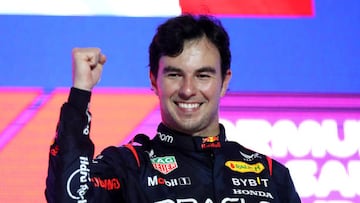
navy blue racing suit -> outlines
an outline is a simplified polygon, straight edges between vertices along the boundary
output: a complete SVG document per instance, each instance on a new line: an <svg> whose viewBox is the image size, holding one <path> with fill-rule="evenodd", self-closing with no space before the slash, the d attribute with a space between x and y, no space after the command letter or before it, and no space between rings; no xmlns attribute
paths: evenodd
<svg viewBox="0 0 360 203"><path fill-rule="evenodd" d="M252 203L297 203L301 202L295 189L287 168L275 160L246 148L237 143L226 140L224 127L220 124L220 134L212 137L195 137L169 129L164 124L159 124L156 135L151 141L146 135L139 135L134 138L134 143L127 144L119 147L112 146L105 149L95 159L93 158L94 146L89 137L91 116L87 108L91 96L90 92L72 88L67 102L62 106L55 140L50 149L48 174L45 193L48 202L109 202L145 203L149 202L164 203L222 203L229 202Z"/></svg>

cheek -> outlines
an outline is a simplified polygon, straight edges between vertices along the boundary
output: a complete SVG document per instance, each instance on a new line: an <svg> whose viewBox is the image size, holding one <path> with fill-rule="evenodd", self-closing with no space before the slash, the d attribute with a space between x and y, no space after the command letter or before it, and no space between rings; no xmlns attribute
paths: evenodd
<svg viewBox="0 0 360 203"><path fill-rule="evenodd" d="M165 79L159 83L162 83L158 85L162 86L161 87L162 91L167 92L174 92L178 90L182 87L182 83L180 79Z"/></svg>
<svg viewBox="0 0 360 203"><path fill-rule="evenodd" d="M164 99L165 98L170 96L173 88L174 87L170 84L165 83L167 82L159 82L157 85L157 93L159 97Z"/></svg>
<svg viewBox="0 0 360 203"><path fill-rule="evenodd" d="M222 88L221 87L218 83L209 83L207 84L201 85L200 88L202 92L206 93L206 95L214 96L220 94Z"/></svg>

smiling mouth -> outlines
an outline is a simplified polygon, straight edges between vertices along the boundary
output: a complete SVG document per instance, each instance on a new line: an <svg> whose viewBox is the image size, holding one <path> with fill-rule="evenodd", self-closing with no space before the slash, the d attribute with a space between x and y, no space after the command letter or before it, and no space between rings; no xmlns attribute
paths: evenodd
<svg viewBox="0 0 360 203"><path fill-rule="evenodd" d="M178 106L183 109L189 110L193 110L199 108L201 104L202 103L186 103L176 102L177 106Z"/></svg>

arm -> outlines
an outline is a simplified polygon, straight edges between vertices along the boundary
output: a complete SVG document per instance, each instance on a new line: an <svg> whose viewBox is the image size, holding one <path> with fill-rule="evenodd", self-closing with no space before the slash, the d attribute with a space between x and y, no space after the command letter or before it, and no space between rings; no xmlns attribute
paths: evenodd
<svg viewBox="0 0 360 203"><path fill-rule="evenodd" d="M57 127L57 132L54 144L50 147L49 162L48 175L46 183L46 197L49 202L71 202L72 199L76 200L74 193L81 192L80 187L85 188L84 186L88 185L89 165L94 153L94 146L89 137L90 121L90 114L87 110L87 104L86 100L90 100L90 93L79 89L72 88L69 97L68 102L63 105L61 109L60 118ZM79 177L82 173L83 178Z"/></svg>
<svg viewBox="0 0 360 203"><path fill-rule="evenodd" d="M286 203L290 202L293 203L301 203L301 200L297 192L288 168L287 168L281 164L279 162L275 161L273 171L274 171L273 175L273 179L274 179L277 185L277 189L281 202Z"/></svg>
<svg viewBox="0 0 360 203"><path fill-rule="evenodd" d="M301 200L296 190L290 174L288 169L287 171L286 169L286 173L284 175L287 179L286 184L287 182L287 187L285 187L285 190L288 195L285 202L297 203L301 203Z"/></svg>
<svg viewBox="0 0 360 203"><path fill-rule="evenodd" d="M54 143L50 149L48 175L46 182L46 189L45 193L48 202L80 202L87 197L92 185L90 181L90 171L94 150L94 146L89 137L91 117L87 107L90 101L91 91L99 80L102 72L102 67L106 60L105 56L101 54L100 49L94 48L89 48L85 49L73 49L73 85L67 102L62 106L59 121L57 127L57 133Z"/></svg>

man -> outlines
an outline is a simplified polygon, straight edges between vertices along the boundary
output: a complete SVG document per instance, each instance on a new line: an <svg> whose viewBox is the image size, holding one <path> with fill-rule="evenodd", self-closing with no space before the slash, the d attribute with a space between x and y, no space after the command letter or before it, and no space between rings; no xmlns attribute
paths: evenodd
<svg viewBox="0 0 360 203"><path fill-rule="evenodd" d="M131 143L120 147L108 147L93 161L94 148L89 136L91 117L87 107L93 87L99 81L106 58L98 48L73 49L73 85L67 102L62 106L55 142L51 147L46 193L47 202L153 202L162 203L199 202L203 203L220 202L265 203L269 202L295 203L300 202L287 168L274 160L245 148L237 143L226 141L224 128L219 122L219 100L226 92L231 77L230 64L231 58L228 35L218 20L207 16L184 15L170 19L159 27L149 48L150 62L150 77L152 89L159 98L162 121L159 125L157 134L153 140L149 140L145 135L137 135L134 140L143 144L135 146Z"/></svg>

